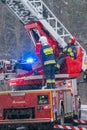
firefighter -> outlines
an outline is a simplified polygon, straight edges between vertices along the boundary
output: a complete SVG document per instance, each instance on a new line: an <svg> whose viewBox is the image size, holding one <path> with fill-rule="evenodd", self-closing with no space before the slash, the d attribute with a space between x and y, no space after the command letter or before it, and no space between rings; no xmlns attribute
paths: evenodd
<svg viewBox="0 0 87 130"><path fill-rule="evenodd" d="M68 43L68 45L64 48L63 49L62 53L59 54L59 58L57 60L57 66L56 66L59 70L60 68L60 67L64 65L65 61L66 61L65 56L70 56L73 60L76 59L77 51L75 43L76 42L76 38L74 37L70 37Z"/></svg>
<svg viewBox="0 0 87 130"><path fill-rule="evenodd" d="M76 59L77 51L75 43L76 42L76 38L75 37L71 37L68 42L68 45L63 49L63 53L68 56L69 56L73 59Z"/></svg>
<svg viewBox="0 0 87 130"><path fill-rule="evenodd" d="M55 88L55 63L56 63L54 54L53 49L49 44L47 38L45 36L41 36L39 40L39 41L42 45L41 50L40 48L40 53L42 60L44 71L44 72L46 79L46 84L48 89L53 88Z"/></svg>

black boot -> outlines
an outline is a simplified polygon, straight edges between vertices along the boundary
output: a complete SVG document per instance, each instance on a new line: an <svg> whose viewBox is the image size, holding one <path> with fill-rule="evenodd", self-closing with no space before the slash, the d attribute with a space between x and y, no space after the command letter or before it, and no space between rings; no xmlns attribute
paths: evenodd
<svg viewBox="0 0 87 130"><path fill-rule="evenodd" d="M54 89L56 88L55 83L52 84L52 85L53 90Z"/></svg>
<svg viewBox="0 0 87 130"><path fill-rule="evenodd" d="M52 89L52 84L51 83L47 83L47 89Z"/></svg>

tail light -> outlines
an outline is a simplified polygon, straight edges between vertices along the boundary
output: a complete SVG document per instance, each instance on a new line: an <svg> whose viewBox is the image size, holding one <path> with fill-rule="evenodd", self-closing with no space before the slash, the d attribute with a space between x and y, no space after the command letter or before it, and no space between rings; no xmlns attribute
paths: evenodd
<svg viewBox="0 0 87 130"><path fill-rule="evenodd" d="M51 106L50 105L46 105L42 107L44 108L42 109L46 110L51 109Z"/></svg>

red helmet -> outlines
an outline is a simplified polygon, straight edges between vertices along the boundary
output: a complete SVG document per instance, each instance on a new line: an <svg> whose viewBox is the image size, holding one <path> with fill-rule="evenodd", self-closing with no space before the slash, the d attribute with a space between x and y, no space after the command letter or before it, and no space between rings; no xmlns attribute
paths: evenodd
<svg viewBox="0 0 87 130"><path fill-rule="evenodd" d="M71 37L70 40L71 38L71 43L75 43L76 41L76 37Z"/></svg>

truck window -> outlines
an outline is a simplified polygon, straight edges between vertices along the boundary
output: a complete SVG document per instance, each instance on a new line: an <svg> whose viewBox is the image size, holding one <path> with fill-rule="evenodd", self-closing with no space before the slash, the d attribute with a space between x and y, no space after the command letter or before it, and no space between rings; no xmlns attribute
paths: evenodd
<svg viewBox="0 0 87 130"><path fill-rule="evenodd" d="M39 106L41 104L48 104L48 95L38 95L38 102Z"/></svg>

